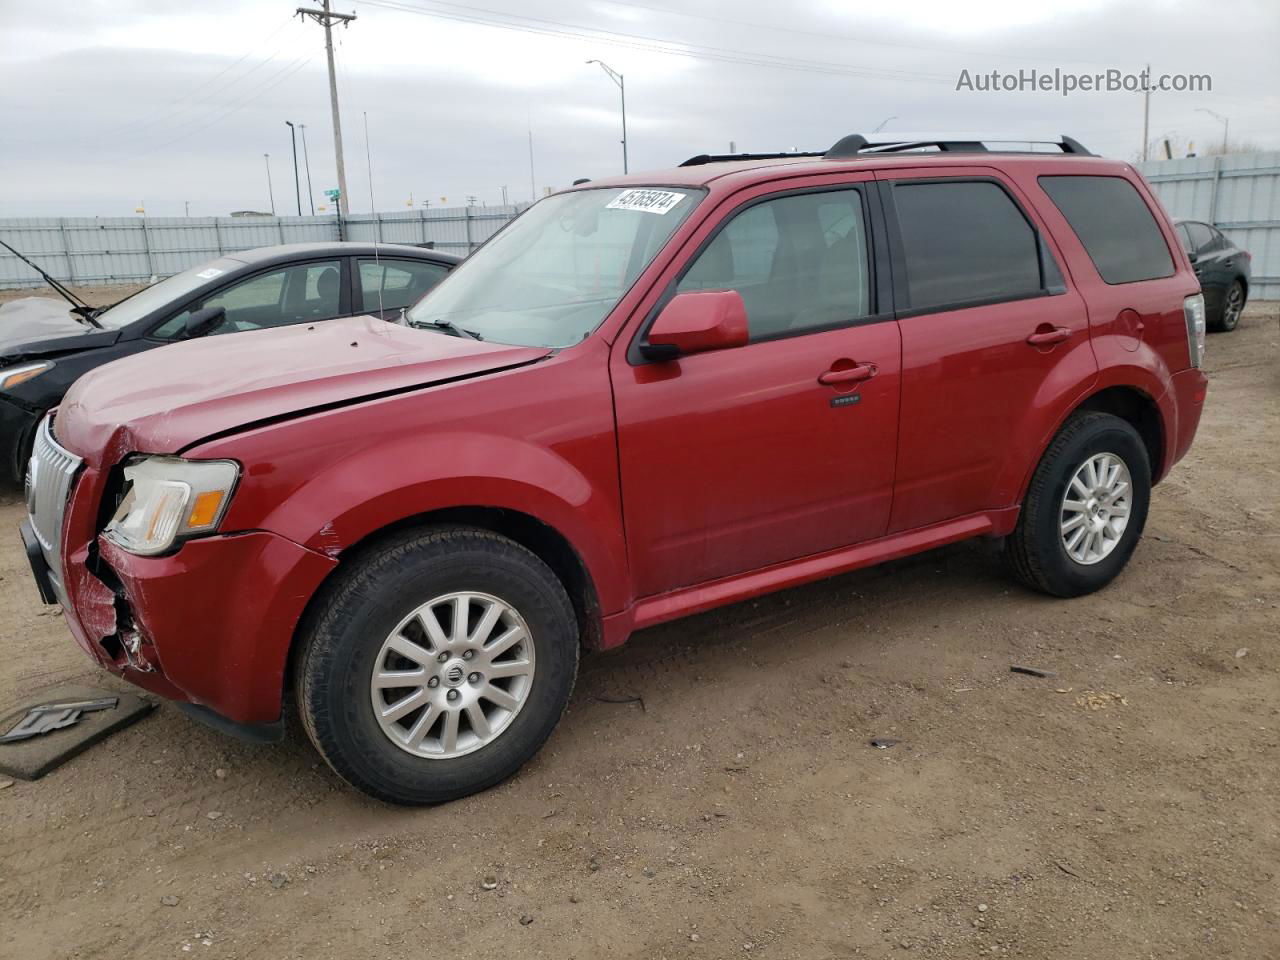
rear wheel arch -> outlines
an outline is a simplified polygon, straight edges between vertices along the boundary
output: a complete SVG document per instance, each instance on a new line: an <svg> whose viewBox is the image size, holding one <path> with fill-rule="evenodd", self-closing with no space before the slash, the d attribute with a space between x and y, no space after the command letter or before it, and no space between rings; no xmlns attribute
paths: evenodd
<svg viewBox="0 0 1280 960"><path fill-rule="evenodd" d="M1154 484L1162 478L1168 432L1158 405L1148 393L1132 386L1112 386L1094 393L1079 404L1068 416L1068 420L1079 412L1088 411L1112 414L1129 423L1139 434L1147 451Z"/></svg>

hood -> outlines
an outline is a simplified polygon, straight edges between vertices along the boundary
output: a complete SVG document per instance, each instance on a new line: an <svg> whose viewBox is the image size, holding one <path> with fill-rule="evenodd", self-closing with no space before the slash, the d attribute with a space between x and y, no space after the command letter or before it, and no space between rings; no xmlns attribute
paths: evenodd
<svg viewBox="0 0 1280 960"><path fill-rule="evenodd" d="M536 361L552 352L548 348L512 346L460 338L441 332L413 329L371 317L355 317L312 324L218 336L168 346L127 357L91 371L75 383L58 409L55 433L61 443L94 465L110 464L128 452L177 453L203 439L251 425L382 395L474 376Z"/></svg>
<svg viewBox="0 0 1280 960"><path fill-rule="evenodd" d="M34 296L13 300L0 306L0 357L18 357L34 353L55 352L94 344L58 343L67 338L91 338L105 334L108 341L115 340L116 331L97 331L76 319L65 300Z"/></svg>

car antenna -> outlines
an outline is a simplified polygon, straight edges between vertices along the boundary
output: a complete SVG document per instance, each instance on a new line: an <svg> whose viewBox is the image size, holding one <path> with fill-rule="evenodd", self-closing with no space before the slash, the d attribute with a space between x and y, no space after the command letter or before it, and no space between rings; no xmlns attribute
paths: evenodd
<svg viewBox="0 0 1280 960"><path fill-rule="evenodd" d="M4 241L0 241L0 245L41 275L47 284L71 304L72 311L86 320L96 327L102 328L101 324L96 320L96 310L72 292L34 262Z"/></svg>
<svg viewBox="0 0 1280 960"><path fill-rule="evenodd" d="M378 248L378 234L380 230L380 224L375 209L372 176L372 168L367 116L367 111L362 111L366 146L367 171L371 210L374 217L374 238L373 243L375 264L378 274L378 291L379 317L383 312L383 289L385 277L381 271ZM363 284L361 288L363 294Z"/></svg>

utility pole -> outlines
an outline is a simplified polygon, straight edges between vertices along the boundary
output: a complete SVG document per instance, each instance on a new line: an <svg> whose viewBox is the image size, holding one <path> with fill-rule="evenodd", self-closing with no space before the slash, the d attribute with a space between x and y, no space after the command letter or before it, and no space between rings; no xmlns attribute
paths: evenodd
<svg viewBox="0 0 1280 960"><path fill-rule="evenodd" d="M301 132L304 156L304 163L308 187L310 214L315 216L314 197L309 168L309 159L305 132L306 124L299 124L298 128Z"/></svg>
<svg viewBox="0 0 1280 960"><path fill-rule="evenodd" d="M508 196L508 188L505 184L501 188L502 201L502 205L505 207L509 205Z"/></svg>
<svg viewBox="0 0 1280 960"><path fill-rule="evenodd" d="M534 150L531 123L528 132L528 146L530 173L531 197L531 202L536 202L538 198L536 188L536 182L534 168Z"/></svg>
<svg viewBox="0 0 1280 960"><path fill-rule="evenodd" d="M1142 76L1143 80L1144 104L1142 158L1144 162L1148 160L1149 146L1149 114L1151 89L1150 84L1150 64L1148 64Z"/></svg>
<svg viewBox="0 0 1280 960"><path fill-rule="evenodd" d="M347 216L349 212L348 195L345 174L339 106L338 100L332 37L332 26L336 23L342 23L344 27L356 19L356 15L335 13L330 11L330 0L322 0L322 9L306 8L299 7L296 12L303 18L310 18L324 27L332 114L335 153L339 195L339 212L341 216Z"/></svg>
<svg viewBox="0 0 1280 960"><path fill-rule="evenodd" d="M272 216L275 216L276 210L274 203L274 197L272 185L268 153L263 153L266 169L271 211Z"/></svg>
<svg viewBox="0 0 1280 960"><path fill-rule="evenodd" d="M290 128L291 134L293 165L295 176L295 193L298 216L301 216L299 168L297 162L297 147L296 130L294 124L290 121L285 121Z"/></svg>
<svg viewBox="0 0 1280 960"><path fill-rule="evenodd" d="M625 86L624 76L613 69L602 61L593 59L585 62L588 64L597 63L602 69L619 88L621 97L622 148L624 168L624 174L628 173L628 161L626 119Z"/></svg>

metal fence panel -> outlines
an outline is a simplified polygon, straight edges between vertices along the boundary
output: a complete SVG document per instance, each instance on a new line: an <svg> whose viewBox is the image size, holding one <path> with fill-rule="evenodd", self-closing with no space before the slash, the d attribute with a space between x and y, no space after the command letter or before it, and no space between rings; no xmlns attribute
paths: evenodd
<svg viewBox="0 0 1280 960"><path fill-rule="evenodd" d="M1280 151L1259 153L1189 158L1141 163L1137 165L1171 215L1213 223L1236 243L1252 254L1250 300L1280 299Z"/></svg>
<svg viewBox="0 0 1280 960"><path fill-rule="evenodd" d="M336 216L124 218L0 218L0 238L33 260L60 281L75 284L140 283L163 278L229 253L282 243L356 241L419 244L433 244L439 249L464 255L470 253L526 206L423 209L383 214L357 214L340 221ZM21 261L0 247L0 288L38 286L43 282Z"/></svg>

